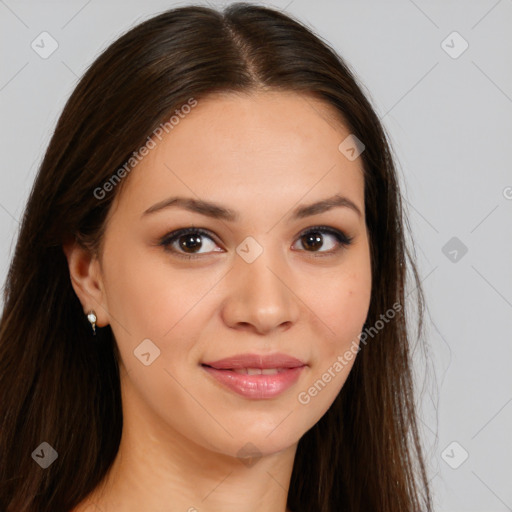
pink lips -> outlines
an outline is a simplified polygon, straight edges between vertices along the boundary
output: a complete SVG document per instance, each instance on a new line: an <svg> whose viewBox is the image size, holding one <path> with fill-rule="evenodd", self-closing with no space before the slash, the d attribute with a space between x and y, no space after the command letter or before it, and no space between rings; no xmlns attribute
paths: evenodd
<svg viewBox="0 0 512 512"><path fill-rule="evenodd" d="M214 378L233 391L247 398L262 399L275 397L293 385L299 377L301 372L307 365L298 359L284 354L277 353L268 355L248 354L242 354L232 357L210 362L202 363L203 368Z"/></svg>

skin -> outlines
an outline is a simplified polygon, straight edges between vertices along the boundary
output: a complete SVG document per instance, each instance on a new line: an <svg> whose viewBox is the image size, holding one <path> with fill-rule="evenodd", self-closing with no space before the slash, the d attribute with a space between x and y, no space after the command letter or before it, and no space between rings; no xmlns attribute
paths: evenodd
<svg viewBox="0 0 512 512"><path fill-rule="evenodd" d="M76 244L64 245L73 285L85 311L96 310L98 329L110 324L121 353L121 381L124 427L119 453L107 477L75 511L116 511L285 512L288 489L298 440L324 415L345 382L354 358L307 404L300 403L297 396L311 387L358 338L367 316L371 294L371 271L368 235L364 215L364 184L361 157L350 162L337 148L349 133L330 106L307 95L264 91L248 95L220 94L203 99L129 174L109 214L102 252L98 260ZM240 396L212 379L199 364L246 352L264 354L283 352L308 363L292 388L272 399L251 399ZM239 213L236 223L173 207L141 217L149 207L173 195L211 200ZM202 236L198 259L186 260L157 244L169 232L192 226L210 231L213 236ZM350 208L339 207L305 218L290 221L294 208L330 197L337 193L349 199L361 210L361 217ZM320 233L324 243L311 249L302 232L317 225L335 228L354 238L350 246L343 247L332 234ZM161 354L147 367L134 354L135 348L147 338L159 348ZM235 250L250 235L263 249L263 253L249 264ZM236 455L249 442L257 448L261 457L249 464Z"/></svg>

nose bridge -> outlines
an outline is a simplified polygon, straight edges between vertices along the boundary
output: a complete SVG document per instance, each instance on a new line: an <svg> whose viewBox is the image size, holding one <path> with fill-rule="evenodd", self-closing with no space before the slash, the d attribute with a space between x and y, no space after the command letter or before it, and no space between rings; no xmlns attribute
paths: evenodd
<svg viewBox="0 0 512 512"><path fill-rule="evenodd" d="M267 297L268 301L274 301L278 298L284 299L284 286L282 281L284 277L283 272L283 265L278 261L278 257L267 250L262 253L256 260L250 263L243 261L237 261L241 279L247 283L247 288L251 293L249 295L255 299Z"/></svg>
<svg viewBox="0 0 512 512"><path fill-rule="evenodd" d="M250 324L257 330L261 332L271 330L284 323L297 321L298 313L298 305L295 297L286 284L288 273L284 256L279 254L279 251L272 251L267 247L263 248L258 244L260 249L249 241L247 245L240 244L232 272L230 272L230 280L228 292L228 299L224 313L226 322L233 326L235 324ZM255 259L251 261L252 257L258 253L253 251L260 252Z"/></svg>

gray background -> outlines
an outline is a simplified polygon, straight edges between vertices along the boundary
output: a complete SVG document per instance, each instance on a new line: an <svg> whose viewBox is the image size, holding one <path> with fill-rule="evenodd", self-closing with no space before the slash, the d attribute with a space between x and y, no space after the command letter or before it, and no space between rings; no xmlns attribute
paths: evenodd
<svg viewBox="0 0 512 512"><path fill-rule="evenodd" d="M422 416L420 421L437 511L512 511L512 374L510 370L512 318L512 173L506 148L512 134L512 0L454 1L397 0L384 2L277 0L266 5L277 7L302 20L340 53L356 73L389 134L396 156L428 306L426 339L428 351L415 350L416 372ZM4 282L25 202L58 117L79 76L111 41L137 22L184 2L160 1L38 1L0 0L1 69L0 74L1 141L0 200L0 279ZM42 45L40 35L45 30L59 43L56 51L45 60L32 49L31 43ZM469 47L459 56L466 40Z"/></svg>

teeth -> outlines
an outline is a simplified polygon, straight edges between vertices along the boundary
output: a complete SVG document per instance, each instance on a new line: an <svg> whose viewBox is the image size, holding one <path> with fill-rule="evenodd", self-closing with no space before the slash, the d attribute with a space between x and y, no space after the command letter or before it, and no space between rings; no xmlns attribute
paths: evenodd
<svg viewBox="0 0 512 512"><path fill-rule="evenodd" d="M234 369L233 371L240 374L256 375L260 374L267 375L274 375L280 372L278 370L277 368L259 369L261 368L243 368L241 369Z"/></svg>
<svg viewBox="0 0 512 512"><path fill-rule="evenodd" d="M243 369L233 369L234 372L240 374L248 374L248 370L245 368L241 368Z"/></svg>

